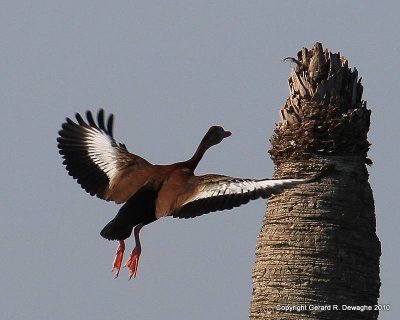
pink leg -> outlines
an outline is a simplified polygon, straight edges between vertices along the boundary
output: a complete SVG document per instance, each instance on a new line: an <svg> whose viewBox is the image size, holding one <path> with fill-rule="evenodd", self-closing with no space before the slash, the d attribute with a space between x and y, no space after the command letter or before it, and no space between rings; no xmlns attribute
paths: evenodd
<svg viewBox="0 0 400 320"><path fill-rule="evenodd" d="M128 260L125 264L124 266L128 268L129 270L129 279L136 277L141 250L141 246L139 234L140 231L144 224L140 224L135 227L134 232L135 239L136 243L136 245L131 254Z"/></svg>
<svg viewBox="0 0 400 320"><path fill-rule="evenodd" d="M116 271L115 278L117 278L119 274L121 266L125 248L125 244L123 240L120 240L117 248L115 257L113 262L112 273L115 269Z"/></svg>

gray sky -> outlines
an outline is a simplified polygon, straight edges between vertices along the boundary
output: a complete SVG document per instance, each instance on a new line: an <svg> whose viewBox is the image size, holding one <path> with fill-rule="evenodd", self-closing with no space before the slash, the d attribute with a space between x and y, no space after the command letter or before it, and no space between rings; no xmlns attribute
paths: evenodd
<svg viewBox="0 0 400 320"><path fill-rule="evenodd" d="M66 116L101 107L115 114L115 137L132 151L155 163L168 163L188 159L210 125L219 123L234 134L208 152L198 168L197 173L219 173L242 177L270 177L274 167L266 152L279 109L288 95L287 82L291 66L280 62L282 58L295 55L302 46L311 47L317 40L334 52L341 51L363 77L364 97L372 111L372 124L369 137L372 145L369 155L375 163L369 170L376 203L377 229L383 248L381 263L381 303L392 304L392 312L382 312L380 319L397 319L400 279L398 272L400 216L396 204L399 194L398 147L399 130L398 79L400 45L398 16L399 6L395 1L378 2L346 1L322 2L247 1L121 1L116 4L110 1L3 1L0 7L0 99L2 144L0 189L2 222L0 226L1 250L0 275L1 291L0 308L3 319L246 319L251 295L251 270L253 265L255 241L261 226L265 203L261 200L235 210L212 214L188 221L167 218L147 226L142 232L143 251L137 279L128 282L126 269L116 281L110 271L116 243L101 239L99 231L118 211L118 206L89 196L66 173L56 147L57 132ZM126 245L129 252L134 244L131 239Z"/></svg>

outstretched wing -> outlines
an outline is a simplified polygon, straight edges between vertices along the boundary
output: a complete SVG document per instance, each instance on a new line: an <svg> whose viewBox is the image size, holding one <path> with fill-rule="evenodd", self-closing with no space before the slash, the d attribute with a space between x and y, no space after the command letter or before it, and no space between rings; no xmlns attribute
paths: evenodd
<svg viewBox="0 0 400 320"><path fill-rule="evenodd" d="M123 170L127 169L131 172L151 165L148 161L138 156L128 152L124 144L117 143L113 136L113 114L109 116L106 124L104 117L104 110L101 109L98 113L97 124L90 111L86 112L87 123L78 112L76 116L77 123L68 118L62 125L62 130L59 131L58 144L59 152L64 159L63 163L71 176L76 179L83 189L89 193L107 201L112 200L116 201L116 196L111 193L110 186L115 185L116 180Z"/></svg>
<svg viewBox="0 0 400 320"><path fill-rule="evenodd" d="M191 218L211 212L222 210L231 209L247 203L251 200L262 198L266 198L272 195L280 193L287 189L292 188L297 185L314 181L310 179L283 179L279 180L269 179L258 180L234 178L226 176L214 175L206 175L192 178L196 180L193 184L194 188L190 188L184 193L179 196L177 205L175 209L171 214L173 217L184 218Z"/></svg>

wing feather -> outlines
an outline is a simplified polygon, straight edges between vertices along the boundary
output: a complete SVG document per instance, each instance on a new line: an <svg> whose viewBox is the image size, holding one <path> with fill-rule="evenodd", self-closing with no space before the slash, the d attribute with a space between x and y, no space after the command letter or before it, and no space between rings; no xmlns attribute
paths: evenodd
<svg viewBox="0 0 400 320"><path fill-rule="evenodd" d="M69 118L62 124L62 128L59 132L58 143L59 152L64 159L63 164L65 165L68 172L81 186L85 190L90 194L106 200L115 200L112 195L106 197L110 185L114 182L113 180L125 169L138 169L151 165L148 161L134 154L128 152L124 144L117 143L113 136L113 115L111 114L105 123L104 109L101 109L97 115L97 124L90 110L86 112L87 123L79 113L75 115L77 123Z"/></svg>
<svg viewBox="0 0 400 320"><path fill-rule="evenodd" d="M310 182L306 179L266 179L260 180L233 178L232 177L213 175L207 175L203 176L195 177L197 181L192 185L196 185L196 190L190 189L179 197L182 203L177 206L171 215L180 218L191 218L215 211L228 210L242 205L259 198L266 198L272 195L280 193L287 189L292 188L300 184Z"/></svg>

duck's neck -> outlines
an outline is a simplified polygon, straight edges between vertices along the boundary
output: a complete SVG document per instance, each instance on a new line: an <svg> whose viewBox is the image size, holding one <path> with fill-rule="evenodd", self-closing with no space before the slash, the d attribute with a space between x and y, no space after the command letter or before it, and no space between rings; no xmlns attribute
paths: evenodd
<svg viewBox="0 0 400 320"><path fill-rule="evenodd" d="M206 141L205 136L200 143L198 147L193 155L189 160L185 161L185 164L186 166L194 171L197 166L205 153L210 147L210 146Z"/></svg>

